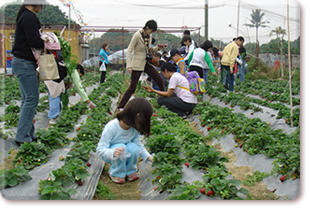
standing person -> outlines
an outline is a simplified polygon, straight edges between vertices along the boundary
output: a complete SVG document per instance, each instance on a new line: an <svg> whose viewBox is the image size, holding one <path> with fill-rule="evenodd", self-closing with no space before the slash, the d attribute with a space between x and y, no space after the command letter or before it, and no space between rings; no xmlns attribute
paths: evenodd
<svg viewBox="0 0 310 210"><path fill-rule="evenodd" d="M193 42L192 44L192 40L190 36L187 35L183 37L182 40L186 47L185 51L185 55L186 55L184 59L184 60L188 66L188 60L190 55L193 51L195 48L195 46Z"/></svg>
<svg viewBox="0 0 310 210"><path fill-rule="evenodd" d="M88 98L88 96L84 89L82 85L81 79L80 78L85 74L83 66L81 64L77 64L77 66L75 70L74 70L70 76L72 80L73 86L73 88L77 91L80 96L82 100L82 101L87 103L87 107L93 109L97 106Z"/></svg>
<svg viewBox="0 0 310 210"><path fill-rule="evenodd" d="M214 68L209 55L208 52L211 48L212 50L213 45L210 41L206 40L201 46L193 51L189 57L189 71L197 71L197 72L201 78L205 78L204 77L203 73L204 69L211 69L211 71L213 75L217 75Z"/></svg>
<svg viewBox="0 0 310 210"><path fill-rule="evenodd" d="M152 48L149 47L150 43L150 40L152 40L152 36L151 34L157 30L157 23L153 20L149 20L142 29L136 32L133 36L127 50L126 57L127 64L126 69L131 75L131 81L130 85L124 94L118 105L118 110L122 110L131 96L135 91L141 74L143 71L156 82L162 92L165 90L164 83L161 77L152 64L146 61L148 51L149 52L157 52L158 50L163 48L163 46L160 46ZM133 56L132 54L133 51Z"/></svg>
<svg viewBox="0 0 310 210"><path fill-rule="evenodd" d="M136 165L138 161L139 156L145 161L149 161L153 162L153 158L145 148L140 139L140 134L142 135L149 136L151 124L150 122L153 111L151 104L144 98L137 97L128 102L124 109L116 115L116 119L114 119L108 123L105 126L96 150L104 161L111 164L109 171L110 178L116 183L120 184L124 183L126 178L129 181L133 181L139 178Z"/></svg>
<svg viewBox="0 0 310 210"><path fill-rule="evenodd" d="M153 92L159 95L157 101L160 106L164 105L171 111L177 113L181 118L185 119L189 113L193 110L197 103L197 98L194 93L190 92L188 80L184 76L177 72L177 66L167 62L162 65L161 69L163 74L169 81L168 91L157 91L150 87L144 87L147 92Z"/></svg>
<svg viewBox="0 0 310 210"><path fill-rule="evenodd" d="M38 140L35 134L35 129L33 121L39 100L39 96L38 81L36 69L37 67L36 60L32 52L31 48L40 49L44 49L44 42L40 37L41 25L38 18L35 13L39 13L46 2L45 0L25 0L23 5L19 9L16 20L16 26L14 44L12 52L14 56L12 63L12 70L18 79L22 97L20 109L20 113L17 131L15 137L15 141L18 146L25 142L30 142Z"/></svg>
<svg viewBox="0 0 310 210"><path fill-rule="evenodd" d="M238 75L237 76L240 80L240 82L244 82L245 78L245 67L246 61L245 63L246 52L246 48L245 50L244 46L240 46L239 49L239 55L238 57L241 63L238 62L237 66L239 71Z"/></svg>
<svg viewBox="0 0 310 210"><path fill-rule="evenodd" d="M99 59L100 57L99 66L99 71L101 71L101 73L100 84L104 82L105 82L106 74L106 69L109 63L108 59L108 55L110 55L109 49L109 45L106 43L105 42L102 46L102 48L99 53ZM105 66L102 66L103 65Z"/></svg>
<svg viewBox="0 0 310 210"><path fill-rule="evenodd" d="M226 76L226 80L224 86L227 89L231 92L233 92L234 74L234 64L236 59L238 55L238 47L242 46L242 45L244 42L244 38L241 36L239 36L231 43L227 45L224 49L222 53L222 57L221 64L222 64L221 71L223 71L225 69L227 72ZM229 88L227 85L229 82Z"/></svg>
<svg viewBox="0 0 310 210"><path fill-rule="evenodd" d="M171 61L172 61L176 64L177 68L177 72L185 76L187 71L187 67L184 60L181 56L179 51L176 49L172 49L170 52L171 57Z"/></svg>

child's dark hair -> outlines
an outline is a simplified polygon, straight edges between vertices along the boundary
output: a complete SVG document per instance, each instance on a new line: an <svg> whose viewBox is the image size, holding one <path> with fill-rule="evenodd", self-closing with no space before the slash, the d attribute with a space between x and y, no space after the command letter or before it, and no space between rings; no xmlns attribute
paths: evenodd
<svg viewBox="0 0 310 210"><path fill-rule="evenodd" d="M215 57L215 58L219 57L219 49L215 47L213 47L212 50Z"/></svg>
<svg viewBox="0 0 310 210"><path fill-rule="evenodd" d="M173 64L169 62L165 62L161 67L161 71L164 72L167 70L167 71L172 72L176 72L177 71L177 67Z"/></svg>
<svg viewBox="0 0 310 210"><path fill-rule="evenodd" d="M85 74L83 66L81 64L77 64L76 70L77 69L79 69L81 74L84 75Z"/></svg>
<svg viewBox="0 0 310 210"><path fill-rule="evenodd" d="M205 51L209 51L207 50L213 47L213 46L212 42L208 40L206 40L201 46L201 48L205 50Z"/></svg>
<svg viewBox="0 0 310 210"><path fill-rule="evenodd" d="M183 33L183 35L190 35L190 31L189 30L185 30Z"/></svg>
<svg viewBox="0 0 310 210"><path fill-rule="evenodd" d="M142 135L144 135L149 136L151 124L150 125L151 119L151 117L153 113L153 109L150 103L145 99L140 97L136 97L128 102L122 111L117 114L116 117L118 120L122 120L125 124L136 129ZM137 116L139 113L139 121L137 125Z"/></svg>
<svg viewBox="0 0 310 210"><path fill-rule="evenodd" d="M154 33L157 29L157 24L155 20L149 20L149 22L148 20L143 28L145 31L147 26L150 30L151 28Z"/></svg>
<svg viewBox="0 0 310 210"><path fill-rule="evenodd" d="M185 35L184 37L183 35L182 42L186 42L188 40L190 42L192 42L191 36L187 35Z"/></svg>
<svg viewBox="0 0 310 210"><path fill-rule="evenodd" d="M101 48L104 50L105 50L105 49L108 44L107 43L103 43Z"/></svg>

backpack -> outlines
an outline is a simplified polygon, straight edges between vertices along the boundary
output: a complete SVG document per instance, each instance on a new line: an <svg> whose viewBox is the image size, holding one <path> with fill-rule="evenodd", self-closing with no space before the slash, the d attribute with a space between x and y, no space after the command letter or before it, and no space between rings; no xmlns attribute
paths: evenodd
<svg viewBox="0 0 310 210"><path fill-rule="evenodd" d="M204 79L200 78L198 73L195 71L189 71L191 72L186 72L186 76L185 76L189 82L189 89L184 87L178 86L177 87L188 90L196 95L199 95L206 92L205 87L205 83Z"/></svg>

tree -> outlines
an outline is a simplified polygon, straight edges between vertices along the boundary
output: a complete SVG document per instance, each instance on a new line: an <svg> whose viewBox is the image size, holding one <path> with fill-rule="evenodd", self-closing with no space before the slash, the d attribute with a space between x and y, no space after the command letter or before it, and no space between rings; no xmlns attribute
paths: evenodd
<svg viewBox="0 0 310 210"><path fill-rule="evenodd" d="M281 77L285 76L284 75L283 64L283 60L282 55L283 57L283 47L284 39L284 35L286 35L286 31L284 28L283 30L281 26L277 27L275 28L277 29L275 29L270 32L270 36L275 33L277 37L278 42L278 46L280 50L281 60L280 58L281 66ZM281 37L281 42L280 40L279 36L282 35ZM280 41L281 43L280 45Z"/></svg>
<svg viewBox="0 0 310 210"><path fill-rule="evenodd" d="M47 4L46 6L45 4L45 9L41 10L37 15L39 19L41 24L52 24L56 25L61 24L67 25L68 23L68 18L65 13L60 10L59 6L55 6ZM4 5L0 9L0 17L4 17L3 19L1 18L0 23L3 24L14 24L16 21L16 17L21 5L16 2L15 2ZM76 22L72 20L71 21L72 24L76 24Z"/></svg>
<svg viewBox="0 0 310 210"><path fill-rule="evenodd" d="M268 21L264 21L262 20L265 14L266 13L261 13L261 10L259 9L255 9L257 10L252 10L251 18L250 22L252 23L247 23L243 25L250 27L251 28L255 28L256 30L256 57L258 57L259 51L258 31L259 26L260 27L264 28L269 26L265 24L270 22Z"/></svg>

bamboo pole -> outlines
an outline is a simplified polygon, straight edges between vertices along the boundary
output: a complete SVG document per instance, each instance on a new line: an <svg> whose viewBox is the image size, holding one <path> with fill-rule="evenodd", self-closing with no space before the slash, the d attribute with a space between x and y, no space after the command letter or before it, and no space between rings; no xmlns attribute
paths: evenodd
<svg viewBox="0 0 310 210"><path fill-rule="evenodd" d="M288 50L289 66L289 80L290 96L290 100L291 116L291 127L293 127L293 111L292 94L292 90L291 73L291 60L290 43L290 36L289 19L289 0L287 0L287 19L288 35Z"/></svg>

